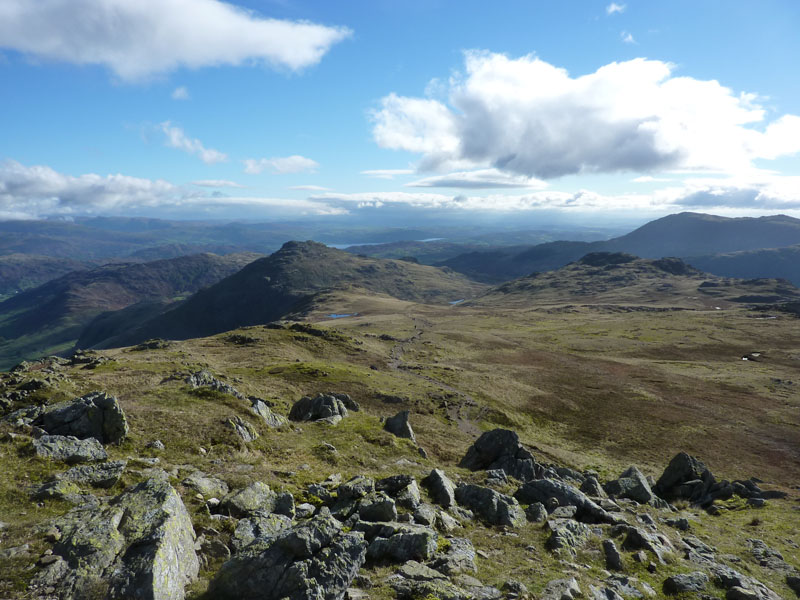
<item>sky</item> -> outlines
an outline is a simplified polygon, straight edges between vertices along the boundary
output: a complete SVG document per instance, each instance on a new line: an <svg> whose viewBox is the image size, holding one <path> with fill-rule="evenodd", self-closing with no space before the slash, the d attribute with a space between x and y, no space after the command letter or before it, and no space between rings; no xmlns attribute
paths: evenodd
<svg viewBox="0 0 800 600"><path fill-rule="evenodd" d="M555 219L585 224L635 222L686 210L736 216L800 213L800 2L789 0L556 1L391 0L257 0L226 2L214 0L0 0L0 218L68 218L86 215L148 216L175 219L328 219L336 223L364 220L385 225L441 220L507 221L525 228Z"/></svg>

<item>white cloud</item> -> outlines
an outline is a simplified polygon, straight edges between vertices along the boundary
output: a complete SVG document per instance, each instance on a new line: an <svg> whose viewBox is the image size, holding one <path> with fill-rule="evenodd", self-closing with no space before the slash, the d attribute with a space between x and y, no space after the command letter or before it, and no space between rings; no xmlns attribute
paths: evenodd
<svg viewBox="0 0 800 600"><path fill-rule="evenodd" d="M221 188L219 187L238 188L243 189L247 187L236 182L227 180L197 180L190 182L194 185L204 187Z"/></svg>
<svg viewBox="0 0 800 600"><path fill-rule="evenodd" d="M122 175L108 175L88 174L73 176L60 173L47 166L26 166L11 160L0 163L0 218L35 218L58 215L124 214L145 210L152 214L170 213L196 215L196 209L211 210L223 213L234 211L238 214L281 215L325 215L346 214L346 208L310 199L287 199L281 198L210 195L182 188L164 180L152 180Z"/></svg>
<svg viewBox="0 0 800 600"><path fill-rule="evenodd" d="M314 185L298 185L294 186L290 186L287 188L291 190L306 191L314 191L321 192L330 191L330 188Z"/></svg>
<svg viewBox="0 0 800 600"><path fill-rule="evenodd" d="M620 32L620 36L623 42L629 44L637 44L637 43L633 36L630 32L624 31Z"/></svg>
<svg viewBox="0 0 800 600"><path fill-rule="evenodd" d="M639 183L665 182L670 181L669 179L665 178L658 178L651 176L641 176L631 180L632 182Z"/></svg>
<svg viewBox="0 0 800 600"><path fill-rule="evenodd" d="M766 211L791 211L800 209L800 176L780 176L756 173L752 175L719 179L715 178L698 178L686 180L682 187L662 190L654 194L684 209L744 209Z"/></svg>
<svg viewBox="0 0 800 600"><path fill-rule="evenodd" d="M753 159L771 159L800 152L800 117L789 115L767 122L766 111L752 94L736 94L716 81L673 76L673 65L656 60L638 59L605 65L593 73L576 77L531 55L513 59L501 54L467 51L465 73L450 78L447 104L437 100L387 95L373 114L373 138L382 147L421 154L421 170L458 170L495 167L506 172L546 179L569 174L630 171L647 172L679 169L735 172L751 168Z"/></svg>
<svg viewBox="0 0 800 600"><path fill-rule="evenodd" d="M606 7L606 11L607 15L611 15L617 13L621 13L625 11L626 5L622 4L618 4L613 2Z"/></svg>
<svg viewBox="0 0 800 600"><path fill-rule="evenodd" d="M166 137L166 146L182 150L190 154L197 155L205 164L211 164L228 161L227 155L214 149L205 148L200 140L188 137L183 130L179 127L172 125L168 120L160 124L160 128Z"/></svg>
<svg viewBox="0 0 800 600"><path fill-rule="evenodd" d="M172 71L180 67L195 68L223 65L262 64L296 70L318 63L332 45L348 37L352 33L347 28L325 26L312 23L261 18L254 12L217 0L6 0L0 1L0 46L41 59L79 64L105 65L123 80L138 80Z"/></svg>
<svg viewBox="0 0 800 600"><path fill-rule="evenodd" d="M392 180L395 176L408 175L413 174L415 170L409 169L379 169L377 170L365 170L360 172L361 175L374 178Z"/></svg>
<svg viewBox="0 0 800 600"><path fill-rule="evenodd" d="M276 174L286 174L306 172L312 172L320 166L316 161L299 155L293 155L286 157L281 157L254 159L247 159L243 161L245 166L245 172L249 174L259 174L266 170Z"/></svg>
<svg viewBox="0 0 800 600"><path fill-rule="evenodd" d="M175 88L171 94L171 98L175 100L190 100L190 95L188 90L184 85L179 87Z"/></svg>
<svg viewBox="0 0 800 600"><path fill-rule="evenodd" d="M481 170L449 173L445 175L429 177L405 184L406 187L442 187L476 189L509 188L543 188L548 186L545 182L535 178L519 175L505 173L496 169L485 169Z"/></svg>

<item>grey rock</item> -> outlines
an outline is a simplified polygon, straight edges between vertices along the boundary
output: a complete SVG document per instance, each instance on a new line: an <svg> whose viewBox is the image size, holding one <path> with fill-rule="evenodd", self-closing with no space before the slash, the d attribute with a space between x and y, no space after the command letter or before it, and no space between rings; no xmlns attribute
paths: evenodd
<svg viewBox="0 0 800 600"><path fill-rule="evenodd" d="M195 536L189 515L175 490L164 480L150 479L126 490L105 507L87 505L75 508L55 522L61 536L53 548L53 554L61 558L41 570L32 582L33 586L53 586L60 599L87 600L91 598L133 598L145 600L180 600L184 598L184 587L197 577L199 563L194 547Z"/></svg>
<svg viewBox="0 0 800 600"><path fill-rule="evenodd" d="M632 466L622 473L618 479L607 482L604 489L607 494L612 497L627 498L643 504L651 502L654 496L647 480L643 473L635 466Z"/></svg>
<svg viewBox="0 0 800 600"><path fill-rule="evenodd" d="M215 377L208 370L202 370L193 373L186 377L185 382L193 388L208 388L222 393L229 394L237 398L244 400L246 397L232 386L223 382Z"/></svg>
<svg viewBox="0 0 800 600"><path fill-rule="evenodd" d="M237 436L244 442L249 443L258 439L259 435L253 426L239 416L236 415L225 420L225 425L234 431Z"/></svg>
<svg viewBox="0 0 800 600"><path fill-rule="evenodd" d="M448 508L456 504L455 491L455 487L453 483L445 474L442 470L434 469L431 472L422 482L428 489L434 502L446 508Z"/></svg>
<svg viewBox="0 0 800 600"><path fill-rule="evenodd" d="M525 509L526 517L529 522L537 523L546 521L548 516L545 506L540 502L536 502L531 504Z"/></svg>
<svg viewBox="0 0 800 600"><path fill-rule="evenodd" d="M266 540L274 537L292 527L292 523L291 519L283 515L273 514L268 515L259 515L241 519L237 524L231 540L233 547L238 551L252 543L256 540Z"/></svg>
<svg viewBox="0 0 800 600"><path fill-rule="evenodd" d="M741 573L730 567L718 564L714 564L710 568L714 581L717 586L727 590L736 587L746 590L750 590L757 594L758 600L781 600L781 597L761 582L750 576Z"/></svg>
<svg viewBox="0 0 800 600"><path fill-rule="evenodd" d="M568 484L548 479L531 480L522 485L514 495L516 499L525 504L531 504L537 502L547 503L550 498L555 498L560 506L572 505L577 507L576 518L581 521L592 523L616 523L616 519L581 492L576 488Z"/></svg>
<svg viewBox="0 0 800 600"><path fill-rule="evenodd" d="M620 595L626 598L633 598L642 599L648 597L654 597L657 595L654 589L648 584L636 578L620 574L615 574L610 577L604 582L606 586L612 589Z"/></svg>
<svg viewBox="0 0 800 600"><path fill-rule="evenodd" d="M674 548L668 538L662 534L657 532L651 533L630 525L618 525L612 531L612 535L627 534L623 542L622 549L628 551L646 550L655 554L661 564L665 564L665 556L674 551Z"/></svg>
<svg viewBox="0 0 800 600"><path fill-rule="evenodd" d="M527 587L521 582L514 580L506 580L501 588L505 595L512 600L517 600L527 598L529 593Z"/></svg>
<svg viewBox="0 0 800 600"><path fill-rule="evenodd" d="M591 528L585 524L573 520L563 519L552 519L547 521L545 528L550 531L550 536L546 543L546 547L553 552L558 553L565 551L573 556L577 555L577 550L586 544L591 536L592 532Z"/></svg>
<svg viewBox="0 0 800 600"><path fill-rule="evenodd" d="M287 418L272 411L271 409L262 399L251 397L249 399L251 403L250 409L252 413L260 417L264 423L266 425L271 428L279 428L288 424L288 420Z"/></svg>
<svg viewBox="0 0 800 600"><path fill-rule="evenodd" d="M79 487L73 482L58 479L44 483L31 494L31 499L38 500L56 499L65 500L74 504L83 504L84 500Z"/></svg>
<svg viewBox="0 0 800 600"><path fill-rule="evenodd" d="M291 519L295 518L295 504L294 497L290 492L285 492L278 495L275 500L273 508L273 512L280 515L283 515Z"/></svg>
<svg viewBox="0 0 800 600"><path fill-rule="evenodd" d="M557 518L572 519L576 517L577 513L577 507L572 505L568 505L566 506L560 506L554 509L550 515L551 518Z"/></svg>
<svg viewBox="0 0 800 600"><path fill-rule="evenodd" d="M788 587L794 591L796 595L800 596L800 576L792 575L787 575L785 582Z"/></svg>
<svg viewBox="0 0 800 600"><path fill-rule="evenodd" d="M397 573L406 579L409 579L415 581L429 581L446 579L446 576L442 574L442 573L414 560L410 560L404 564L398 569Z"/></svg>
<svg viewBox="0 0 800 600"><path fill-rule="evenodd" d="M431 566L438 571L447 575L452 575L469 572L474 573L478 571L475 563L476 555L475 549L471 541L466 538L451 537L445 541L446 549L444 552L440 552L435 559L431 562Z"/></svg>
<svg viewBox="0 0 800 600"><path fill-rule="evenodd" d="M728 600L759 600L759 595L756 591L736 586L727 590L725 597Z"/></svg>
<svg viewBox="0 0 800 600"><path fill-rule="evenodd" d="M127 465L127 461L121 460L119 461L112 461L95 465L90 465L76 466L57 476L60 480L72 482L78 484L101 488L109 488L116 484L120 479Z"/></svg>
<svg viewBox="0 0 800 600"><path fill-rule="evenodd" d="M397 512L394 500L383 492L376 492L362 499L358 511L361 519L369 521L395 521L397 518Z"/></svg>
<svg viewBox="0 0 800 600"><path fill-rule="evenodd" d="M373 479L360 475L352 478L346 482L339 485L337 489L338 500L358 500L375 491L375 483Z"/></svg>
<svg viewBox="0 0 800 600"><path fill-rule="evenodd" d="M436 598L439 600L475 600L475 595L469 591L464 589L445 579L421 580L408 579L399 574L392 577L387 581L395 591L396 595L399 600L416 600L422 598Z"/></svg>
<svg viewBox="0 0 800 600"><path fill-rule="evenodd" d="M580 588L576 579L573 577L571 578L559 579L548 582L541 596L541 600L573 600L582 595Z"/></svg>
<svg viewBox="0 0 800 600"><path fill-rule="evenodd" d="M306 503L301 503L295 507L295 518L300 519L305 519L310 517L316 512L316 508L314 505Z"/></svg>
<svg viewBox="0 0 800 600"><path fill-rule="evenodd" d="M444 511L439 511L436 516L435 527L439 530L445 533L451 533L462 525L453 517Z"/></svg>
<svg viewBox="0 0 800 600"><path fill-rule="evenodd" d="M437 542L438 536L435 531L422 527L412 529L407 528L389 537L375 537L369 545L367 552L367 558L372 561L383 562L405 562L409 560L426 560L432 557L437 549Z"/></svg>
<svg viewBox="0 0 800 600"><path fill-rule="evenodd" d="M620 571L624 568L621 555L614 541L609 539L603 541L602 545L604 553L606 568L613 571Z"/></svg>
<svg viewBox="0 0 800 600"><path fill-rule="evenodd" d="M591 475L585 478L579 489L583 493L589 496L597 498L605 498L606 494L603 488L600 484L596 476Z"/></svg>
<svg viewBox="0 0 800 600"><path fill-rule="evenodd" d="M520 527L526 523L525 513L515 498L500 493L490 488L469 484L458 486L455 492L458 503L472 510L484 520L490 524L512 527Z"/></svg>
<svg viewBox="0 0 800 600"><path fill-rule="evenodd" d="M770 547L763 541L759 539L746 539L752 555L761 566L771 570L781 572L790 575L796 574L797 570L786 562L782 554L777 550Z"/></svg>
<svg viewBox="0 0 800 600"><path fill-rule="evenodd" d="M602 587L590 586L589 596L590 600L623 600L623 597L612 588L608 587Z"/></svg>
<svg viewBox="0 0 800 600"><path fill-rule="evenodd" d="M248 517L257 513L269 513L273 512L277 498L277 494L270 489L268 485L262 482L254 482L245 488L231 493L223 499L219 507L219 512L238 518Z"/></svg>
<svg viewBox="0 0 800 600"><path fill-rule="evenodd" d="M129 429L126 418L116 398L103 392L93 392L71 401L62 402L45 407L44 411L33 421L33 425L39 427L51 435L73 436L79 439L95 438L102 443L120 444L127 435Z"/></svg>
<svg viewBox="0 0 800 600"><path fill-rule="evenodd" d="M699 592L705 589L709 582L709 576L705 573L700 571L696 571L691 573L673 575L667 578L662 585L665 593L671 595L675 595L690 592Z"/></svg>
<svg viewBox="0 0 800 600"><path fill-rule="evenodd" d="M690 524L687 518L683 518L666 519L665 523L681 531L688 531L690 528Z"/></svg>
<svg viewBox="0 0 800 600"><path fill-rule="evenodd" d="M93 438L82 439L72 436L50 435L42 435L41 437L34 439L32 443L35 454L40 457L63 461L69 464L104 461L109 457L99 441Z"/></svg>
<svg viewBox="0 0 800 600"><path fill-rule="evenodd" d="M416 440L415 435L409 421L409 416L410 412L407 410L402 410L392 417L387 418L384 424L384 429L397 437L409 439L416 444Z"/></svg>
<svg viewBox="0 0 800 600"><path fill-rule="evenodd" d="M523 481L527 481L541 475L542 467L537 464L532 454L519 441L518 435L514 431L503 429L496 429L484 433L474 442L458 465L474 471L501 469L508 475Z"/></svg>
<svg viewBox="0 0 800 600"><path fill-rule="evenodd" d="M653 491L665 500L670 501L677 499L684 499L700 505L706 501L709 488L716 482L714 476L700 460L681 451L671 461L657 482Z"/></svg>
<svg viewBox="0 0 800 600"><path fill-rule="evenodd" d="M364 562L366 553L366 545L362 533L343 531L342 526L328 511L322 510L316 517L268 539L254 541L224 564L210 585L208 596L222 600L238 600L242 598L257 600L341 600Z"/></svg>
<svg viewBox="0 0 800 600"><path fill-rule="evenodd" d="M292 407L289 414L289 419L293 421L322 421L334 425L338 424L341 420L347 416L348 410L343 401L331 394L318 394L314 397L304 397L297 401Z"/></svg>
<svg viewBox="0 0 800 600"><path fill-rule="evenodd" d="M157 439L146 444L146 448L152 449L158 451L164 450L165 446L162 441Z"/></svg>
<svg viewBox="0 0 800 600"><path fill-rule="evenodd" d="M216 477L208 476L204 473L200 471L195 471L185 478L182 482L183 485L192 489L196 492L207 498L222 498L230 492L227 483Z"/></svg>
<svg viewBox="0 0 800 600"><path fill-rule="evenodd" d="M436 520L437 512L436 508L432 505L426 503L422 503L414 511L413 515L415 523L421 524L427 526L433 526Z"/></svg>

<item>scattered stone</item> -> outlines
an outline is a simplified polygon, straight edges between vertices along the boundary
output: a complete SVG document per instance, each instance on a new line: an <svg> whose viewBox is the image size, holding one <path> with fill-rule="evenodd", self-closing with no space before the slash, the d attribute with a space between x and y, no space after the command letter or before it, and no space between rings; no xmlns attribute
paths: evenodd
<svg viewBox="0 0 800 600"><path fill-rule="evenodd" d="M590 591L589 596L590 600L624 600L622 596L613 589L608 587L597 587L590 584Z"/></svg>
<svg viewBox="0 0 800 600"><path fill-rule="evenodd" d="M367 552L367 558L372 561L383 562L406 562L410 560L427 560L433 556L437 549L437 536L436 532L428 528L420 526L403 526L402 530L389 537L375 537L369 545Z"/></svg>
<svg viewBox="0 0 800 600"><path fill-rule="evenodd" d="M583 546L589 539L592 533L591 528L585 524L577 521L565 519L552 519L547 521L545 528L551 532L551 534L546 543L547 548L555 553L559 553L564 550L573 556L577 556L577 550Z"/></svg>
<svg viewBox="0 0 800 600"><path fill-rule="evenodd" d="M253 426L248 421L243 420L240 416L236 415L225 420L225 425L233 430L239 438L241 438L243 442L249 443L258 439L259 435Z"/></svg>
<svg viewBox="0 0 800 600"><path fill-rule="evenodd" d="M394 500L383 492L377 492L362 499L358 510L360 518L367 521L395 521L397 518L397 512Z"/></svg>
<svg viewBox="0 0 800 600"><path fill-rule="evenodd" d="M592 475L586 477L580 487L580 491L588 496L599 498L605 498L606 494L604 490L596 476Z"/></svg>
<svg viewBox="0 0 800 600"><path fill-rule="evenodd" d="M56 480L45 483L31 494L32 500L40 500L55 499L64 500L80 505L83 501L80 488L73 482L56 479Z"/></svg>
<svg viewBox="0 0 800 600"><path fill-rule="evenodd" d="M546 586L541 596L541 600L573 600L582 595L580 588L576 579L574 578L568 578L550 581Z"/></svg>
<svg viewBox="0 0 800 600"><path fill-rule="evenodd" d="M783 556L779 551L769 547L766 543L759 539L746 539L753 556L761 566L774 571L778 571L790 575L795 575L798 571L786 562Z"/></svg>
<svg viewBox="0 0 800 600"><path fill-rule="evenodd" d="M558 518L567 519L574 519L577 513L577 507L570 505L565 506L560 506L555 508L550 515L551 518L560 519Z"/></svg>
<svg viewBox="0 0 800 600"><path fill-rule="evenodd" d="M612 535L627 534L621 548L626 551L632 551L645 550L654 553L661 564L665 564L665 556L673 551L674 549L668 538L662 534L657 532L651 533L647 532L642 529L628 525L618 525L612 529Z"/></svg>
<svg viewBox="0 0 800 600"><path fill-rule="evenodd" d="M50 435L42 435L41 437L34 439L32 443L35 454L40 457L63 461L69 464L104 461L109 457L100 442L93 438L83 439L72 436Z"/></svg>
<svg viewBox="0 0 800 600"><path fill-rule="evenodd" d="M690 528L690 524L687 518L675 518L673 519L666 519L665 523L681 531L688 531Z"/></svg>
<svg viewBox="0 0 800 600"><path fill-rule="evenodd" d="M32 585L37 588L53 588L60 599L83 598L88 590L96 589L97 581L102 579L105 588L104 597L150 600L183 599L185 586L197 578L199 563L194 547L195 536L189 515L179 496L166 481L150 479L126 490L104 508L88 505L75 508L54 523L63 536L53 547L53 554L62 559L46 566L34 579Z"/></svg>
<svg viewBox="0 0 800 600"><path fill-rule="evenodd" d="M432 505L425 503L421 503L415 510L413 514L414 522L422 525L429 526L429 527L434 525L436 520L437 512L436 508Z"/></svg>
<svg viewBox="0 0 800 600"><path fill-rule="evenodd" d="M259 513L263 513L267 514L273 512L277 498L277 494L271 490L267 484L257 481L238 491L231 493L223 499L220 505L220 511L233 517L240 518L248 517Z"/></svg>
<svg viewBox="0 0 800 600"><path fill-rule="evenodd" d="M231 395L244 401L245 397L235 387L223 382L215 377L207 370L202 370L193 373L186 377L185 382L193 388L208 388L222 393Z"/></svg>
<svg viewBox="0 0 800 600"><path fill-rule="evenodd" d="M785 582L786 582L787 586L791 589L800 597L800 576L792 575L787 575Z"/></svg>
<svg viewBox="0 0 800 600"><path fill-rule="evenodd" d="M242 598L305 600L331 600L343 598L365 560L366 546L362 533L356 532L345 532L339 522L324 508L316 517L268 539L257 539L224 564L210 585L208 596L222 600L238 600Z"/></svg>
<svg viewBox="0 0 800 600"><path fill-rule="evenodd" d="M521 481L527 481L541 475L542 467L536 463L532 454L519 441L518 435L514 431L503 429L496 429L484 433L474 442L458 465L473 471L501 469L508 475L512 476Z"/></svg>
<svg viewBox="0 0 800 600"><path fill-rule="evenodd" d="M610 539L607 539L603 541L602 545L604 553L606 568L613 571L620 571L624 569L624 566L622 561L622 557L614 541Z"/></svg>
<svg viewBox="0 0 800 600"><path fill-rule="evenodd" d="M219 478L208 476L204 473L200 471L195 471L185 478L182 482L182 484L196 491L206 498L215 497L225 497L229 492L229 488L227 484Z"/></svg>
<svg viewBox="0 0 800 600"><path fill-rule="evenodd" d="M51 435L73 436L79 439L95 438L102 443L120 444L127 435L129 428L124 414L116 398L103 392L94 392L76 399L47 406L41 414L33 421L33 425L39 427Z"/></svg>
<svg viewBox="0 0 800 600"><path fill-rule="evenodd" d="M521 582L514 580L507 580L501 588L507 598L511 600L521 600L528 597L529 592L526 586Z"/></svg>
<svg viewBox="0 0 800 600"><path fill-rule="evenodd" d="M165 446L162 441L157 439L148 443L145 447L152 450L161 451L165 449Z"/></svg>
<svg viewBox="0 0 800 600"><path fill-rule="evenodd" d="M531 504L525 509L526 517L529 522L533 522L537 523L546 521L548 516L547 511L544 505L540 502L536 502Z"/></svg>
<svg viewBox="0 0 800 600"><path fill-rule="evenodd" d="M477 568L475 564L476 552L472 543L469 539L453 537L445 540L446 550L438 555L431 564L436 570L447 575L454 575L458 573L473 572L477 572Z"/></svg>
<svg viewBox="0 0 800 600"><path fill-rule="evenodd" d="M318 394L312 398L307 396L302 398L293 405L288 418L293 421L320 421L325 422L331 425L336 425L349 414L344 401L331 394Z"/></svg>
<svg viewBox="0 0 800 600"><path fill-rule="evenodd" d="M607 482L604 487L605 492L613 498L617 497L630 499L643 504L649 503L654 499L654 495L646 478L637 467L632 466L622 473L618 479Z"/></svg>
<svg viewBox="0 0 800 600"><path fill-rule="evenodd" d="M433 469L429 475L422 481L429 489L433 501L443 507L448 508L456 504L455 487L453 483L445 474L442 470L437 469Z"/></svg>
<svg viewBox="0 0 800 600"><path fill-rule="evenodd" d="M409 416L410 412L408 410L404 410L397 413L395 416L387 418L384 424L384 429L397 437L409 439L416 444L416 438L409 422Z"/></svg>
<svg viewBox="0 0 800 600"><path fill-rule="evenodd" d="M316 507L311 504L305 503L301 503L295 507L295 518L300 519L304 519L309 518L316 512Z"/></svg>
<svg viewBox="0 0 800 600"><path fill-rule="evenodd" d="M515 498L500 493L490 488L469 484L458 486L455 493L458 503L472 510L490 524L512 527L520 527L526 523L525 513Z"/></svg>
<svg viewBox="0 0 800 600"><path fill-rule="evenodd" d="M667 578L662 585L665 593L671 595L675 595L692 592L699 592L705 589L709 581L709 577L704 572L696 571L691 573L674 575Z"/></svg>

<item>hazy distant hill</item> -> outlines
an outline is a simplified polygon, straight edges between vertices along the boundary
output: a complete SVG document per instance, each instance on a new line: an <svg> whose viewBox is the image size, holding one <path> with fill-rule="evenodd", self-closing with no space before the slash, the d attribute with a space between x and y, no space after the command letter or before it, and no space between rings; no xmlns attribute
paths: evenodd
<svg viewBox="0 0 800 600"><path fill-rule="evenodd" d="M644 259L627 253L590 253L577 261L554 271L533 274L501 285L472 303L476 304L509 307L532 307L547 304L589 304L675 306L687 308L723 307L733 303L776 303L800 300L800 290L785 280L773 279L739 279L725 278L705 273L676 258Z"/></svg>
<svg viewBox="0 0 800 600"><path fill-rule="evenodd" d="M554 242L527 247L517 247L467 253L440 263L480 281L498 283L535 272L555 269L574 261L590 252L626 252L648 258L675 256L683 258L794 245L800 243L800 220L781 215L756 218L730 218L694 213L679 213L650 222L628 234L607 241L589 242ZM789 271L773 271L770 275L791 278ZM704 268L714 273L715 264L709 261ZM752 276L767 276L767 273L752 273ZM729 265L739 258L728 259Z"/></svg>
<svg viewBox="0 0 800 600"><path fill-rule="evenodd" d="M212 284L235 272L258 256L251 254L228 255L224 257L207 254L136 264L112 264L85 271L73 272L30 290L18 294L0 303L0 335L4 340L0 347L0 365L8 366L26 357L62 351L72 346L85 326L98 314L106 311L122 309L145 300L163 300L174 301Z"/></svg>
<svg viewBox="0 0 800 600"><path fill-rule="evenodd" d="M57 258L39 255L11 254L0 257L0 298L5 297L24 290L38 286L46 282L73 271L86 269L90 266L82 262L66 258Z"/></svg>
<svg viewBox="0 0 800 600"><path fill-rule="evenodd" d="M761 277L779 277L787 279L796 285L800 285L800 244L781 248L770 248L713 255L688 257L686 261L702 270L723 276L744 278Z"/></svg>
<svg viewBox="0 0 800 600"><path fill-rule="evenodd" d="M353 287L410 301L441 303L471 297L484 290L483 286L451 271L402 261L375 259L358 256L311 241L305 242L288 242L278 252L250 264L237 273L196 294L184 303L147 323L129 336L117 341L128 344L155 336L176 339L205 336L249 325L266 323L302 309L318 292L343 287Z"/></svg>

